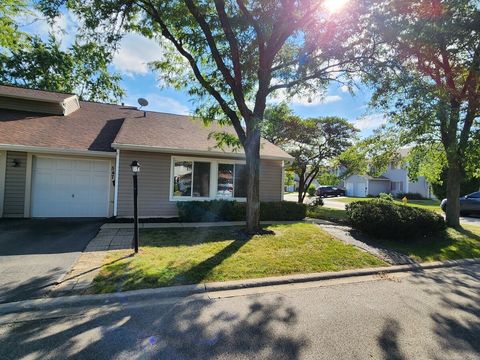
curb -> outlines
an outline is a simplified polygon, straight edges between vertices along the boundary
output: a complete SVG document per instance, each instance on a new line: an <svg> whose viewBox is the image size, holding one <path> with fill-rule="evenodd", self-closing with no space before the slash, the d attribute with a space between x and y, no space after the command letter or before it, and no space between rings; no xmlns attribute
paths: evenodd
<svg viewBox="0 0 480 360"><path fill-rule="evenodd" d="M107 294L85 295L77 295L53 298L36 299L0 304L0 315L29 311L56 309L63 306L77 307L91 305L117 305L134 300L139 300L145 297L166 298L182 297L197 294L204 294L211 292L252 288L268 286L302 283L343 278L403 272L416 272L431 269L453 267L480 263L480 259L452 260L418 264L413 264L352 270L294 275L222 282L200 283L202 284L174 286L161 288L137 290Z"/></svg>

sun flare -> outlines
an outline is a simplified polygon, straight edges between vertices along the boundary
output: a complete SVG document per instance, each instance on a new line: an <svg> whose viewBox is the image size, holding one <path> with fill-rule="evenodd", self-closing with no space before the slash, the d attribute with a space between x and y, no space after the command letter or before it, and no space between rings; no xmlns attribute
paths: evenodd
<svg viewBox="0 0 480 360"><path fill-rule="evenodd" d="M324 0L323 6L328 12L333 13L339 12L349 1L350 0Z"/></svg>

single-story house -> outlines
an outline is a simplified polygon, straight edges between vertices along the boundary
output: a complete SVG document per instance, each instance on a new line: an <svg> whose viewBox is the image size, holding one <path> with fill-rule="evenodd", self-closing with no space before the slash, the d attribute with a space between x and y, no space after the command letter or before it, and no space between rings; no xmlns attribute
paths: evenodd
<svg viewBox="0 0 480 360"><path fill-rule="evenodd" d="M391 163L388 168L381 176L375 177L367 175L352 175L345 179L344 184L347 196L361 197L365 197L369 195L376 196L382 193L390 193L394 195L401 193L417 193L426 198L432 198L430 185L424 177L420 177L415 181L411 181L408 176L408 169L402 165ZM408 149L399 149L400 156L404 157L408 153Z"/></svg>
<svg viewBox="0 0 480 360"><path fill-rule="evenodd" d="M202 121L186 116L139 110L135 107L80 101L76 95L50 92L0 85L0 217L131 217L133 213L133 192L131 162L136 159L142 165L139 177L139 216L144 217L175 217L177 213L176 203L180 201L222 199L245 201L246 189L245 154L241 151L218 148L215 140L209 135L214 131L233 131L233 128L213 126L205 127ZM289 155L269 142L262 140L260 170L260 196L262 201L281 201L283 197L283 185L284 163L292 160Z"/></svg>

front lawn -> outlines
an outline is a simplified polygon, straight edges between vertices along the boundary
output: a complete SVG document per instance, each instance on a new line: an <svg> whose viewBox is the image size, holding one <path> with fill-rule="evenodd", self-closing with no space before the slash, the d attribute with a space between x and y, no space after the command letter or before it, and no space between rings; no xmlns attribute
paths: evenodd
<svg viewBox="0 0 480 360"><path fill-rule="evenodd" d="M408 200L407 205L421 208L437 212L442 214L442 210L440 208L440 202L432 199L426 200ZM344 203L349 203L357 201L368 201L374 198L364 198L348 197L343 198L334 198L330 200L341 202ZM394 202L398 204L403 204L401 200L395 200Z"/></svg>
<svg viewBox="0 0 480 360"><path fill-rule="evenodd" d="M448 228L444 233L438 235L420 239L410 242L386 241L380 241L383 245L389 248L403 253L408 255L415 260L419 262L441 261L468 258L476 258L480 257L480 227L476 226L465 226L461 229Z"/></svg>
<svg viewBox="0 0 480 360"><path fill-rule="evenodd" d="M139 255L121 259L132 252L124 250L112 252L105 261L105 266L95 279L93 285L93 291L97 293L111 292L185 284L276 276L290 274L329 271L338 271L348 269L388 265L379 259L367 253L333 238L316 225L301 223L295 224L269 226L265 229L274 231L276 235L258 235L248 239L235 227L171 229L150 229L140 231L141 246Z"/></svg>
<svg viewBox="0 0 480 360"><path fill-rule="evenodd" d="M348 219L346 212L346 210L342 210L338 209L330 208L327 206L309 206L307 209L307 217L325 220L337 222L347 221Z"/></svg>

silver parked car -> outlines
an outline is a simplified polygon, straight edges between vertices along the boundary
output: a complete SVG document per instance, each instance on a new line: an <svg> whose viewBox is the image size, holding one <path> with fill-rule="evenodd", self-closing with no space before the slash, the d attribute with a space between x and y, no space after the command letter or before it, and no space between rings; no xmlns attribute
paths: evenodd
<svg viewBox="0 0 480 360"><path fill-rule="evenodd" d="M459 199L460 203L460 215L465 216L472 214L480 214L480 191L478 191L467 195ZM441 203L441 208L445 213L446 209L447 199L443 199Z"/></svg>

